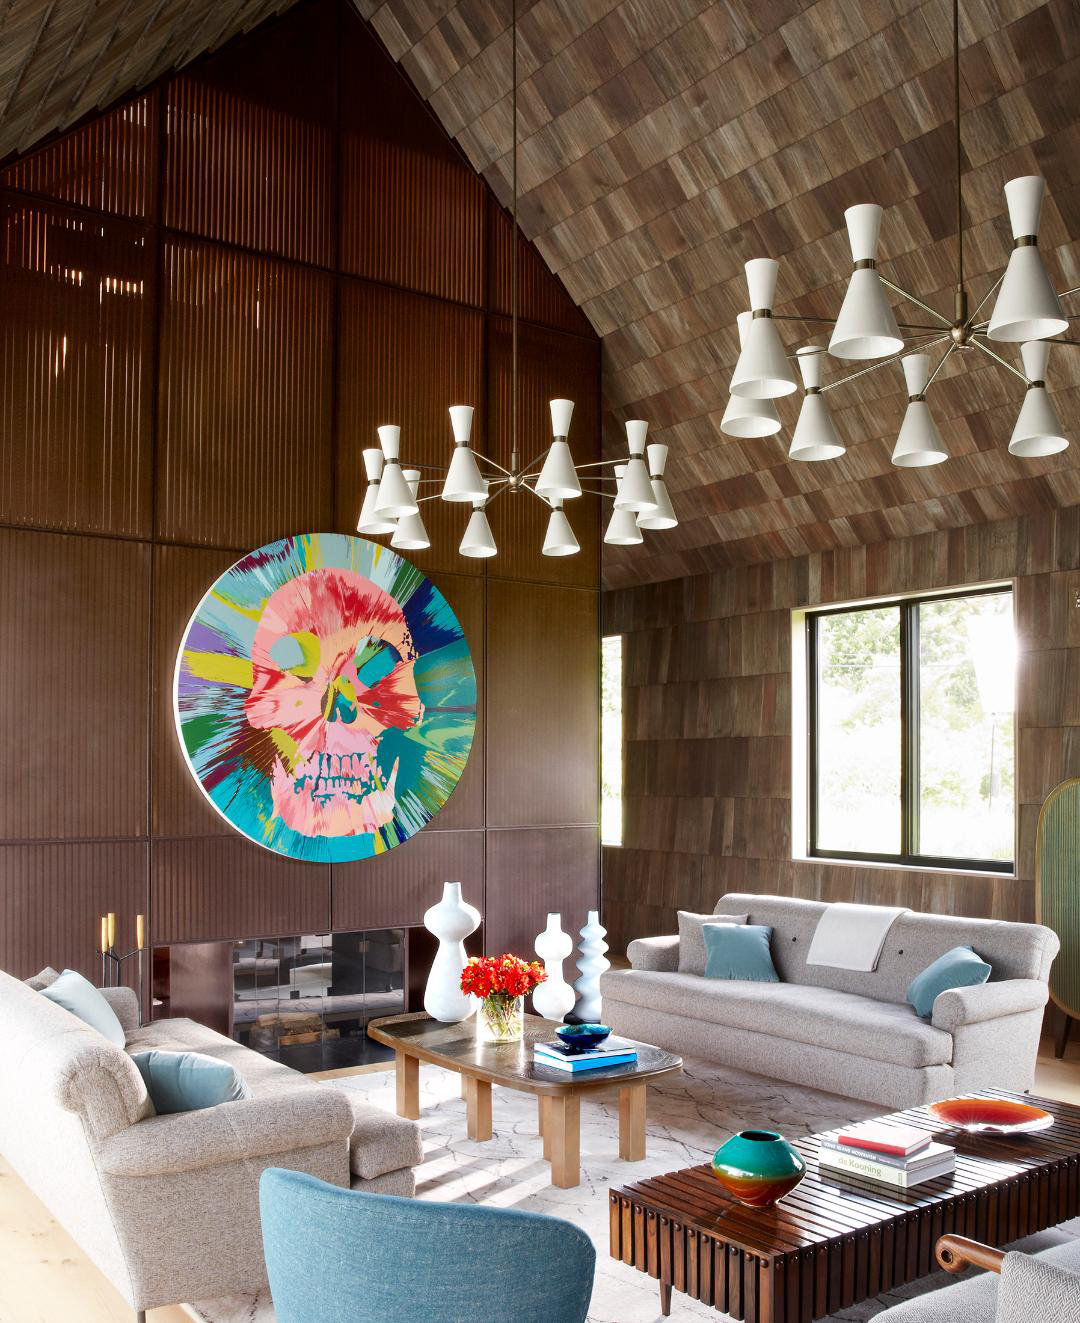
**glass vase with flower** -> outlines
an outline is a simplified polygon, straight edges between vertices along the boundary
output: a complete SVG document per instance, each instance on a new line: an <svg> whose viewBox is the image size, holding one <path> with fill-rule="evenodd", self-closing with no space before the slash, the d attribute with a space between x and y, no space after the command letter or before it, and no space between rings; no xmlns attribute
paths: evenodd
<svg viewBox="0 0 1080 1323"><path fill-rule="evenodd" d="M508 953L497 957L472 957L461 974L461 990L479 999L480 1006L476 1021L478 1042L486 1043L510 1043L520 1041L523 1035L524 997L547 978L542 964L527 961Z"/></svg>

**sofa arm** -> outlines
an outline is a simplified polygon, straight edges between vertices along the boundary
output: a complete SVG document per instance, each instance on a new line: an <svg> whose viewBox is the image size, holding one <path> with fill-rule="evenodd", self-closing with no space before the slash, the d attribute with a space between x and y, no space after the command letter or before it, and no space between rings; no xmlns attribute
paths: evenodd
<svg viewBox="0 0 1080 1323"><path fill-rule="evenodd" d="M140 1027L141 1017L138 994L132 989L125 986L100 988L100 992L115 1013L126 1035L129 1035Z"/></svg>
<svg viewBox="0 0 1080 1323"><path fill-rule="evenodd" d="M679 935L665 935L632 940L627 947L627 954L633 969L655 972L676 972L678 968L679 950Z"/></svg>
<svg viewBox="0 0 1080 1323"><path fill-rule="evenodd" d="M154 1116L134 1125L99 1144L97 1157L100 1169L113 1176L151 1176L204 1168L249 1159L278 1155L341 1141L344 1167L354 1113L343 1090L311 1084L261 1098L225 1103L201 1110Z"/></svg>
<svg viewBox="0 0 1080 1323"><path fill-rule="evenodd" d="M1041 1009L1049 999L1047 983L1032 979L1015 979L945 990L934 1001L931 1021L934 1027L952 1033L964 1026L1025 1012Z"/></svg>

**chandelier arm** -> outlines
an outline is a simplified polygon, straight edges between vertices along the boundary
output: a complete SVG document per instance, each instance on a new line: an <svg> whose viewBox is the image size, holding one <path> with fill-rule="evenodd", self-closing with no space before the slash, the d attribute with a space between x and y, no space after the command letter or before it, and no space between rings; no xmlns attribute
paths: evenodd
<svg viewBox="0 0 1080 1323"><path fill-rule="evenodd" d="M481 509L486 511L493 501L506 492L509 488L509 481L501 479L494 484L496 489L493 491L489 488L488 495Z"/></svg>
<svg viewBox="0 0 1080 1323"><path fill-rule="evenodd" d="M836 318L771 313L771 317L773 321L807 322L835 326L837 322ZM940 328L936 326L931 327L924 324L918 324L901 322L897 324L900 329L921 332L939 332Z"/></svg>
<svg viewBox="0 0 1080 1323"><path fill-rule="evenodd" d="M1005 271L1003 270L1001 274L986 292L976 307L971 314L969 321L969 325L975 325L974 320L983 306L998 288L1004 279ZM979 325L988 325L988 322L984 322Z"/></svg>
<svg viewBox="0 0 1080 1323"><path fill-rule="evenodd" d="M608 499L615 499L617 493L591 489L583 487L581 493Z"/></svg>
<svg viewBox="0 0 1080 1323"><path fill-rule="evenodd" d="M949 319L925 302L904 288L894 283L884 276L880 276L881 283L922 309L946 327L951 327L952 324Z"/></svg>
<svg viewBox="0 0 1080 1323"><path fill-rule="evenodd" d="M935 368L928 378L922 390L924 395L934 381L943 366L956 348L955 343L950 343Z"/></svg>
<svg viewBox="0 0 1080 1323"><path fill-rule="evenodd" d="M966 302L964 287L963 213L962 194L962 161L960 59L959 0L953 0L953 65L954 87L954 122L956 177L955 201L956 207L956 247L957 281L956 287L958 319L964 316L963 306Z"/></svg>
<svg viewBox="0 0 1080 1323"><path fill-rule="evenodd" d="M1064 291L1058 297L1067 297L1080 292L1080 286L1076 286Z"/></svg>
<svg viewBox="0 0 1080 1323"><path fill-rule="evenodd" d="M828 382L821 387L822 393L844 385L862 376L899 361L905 356L906 350L895 355L877 361L866 367L844 377ZM930 348L945 341L949 337L941 335L920 348Z"/></svg>
<svg viewBox="0 0 1080 1323"><path fill-rule="evenodd" d="M1060 344L1070 346L1076 346L1080 345L1080 340L1060 337L1052 337L1044 341L1048 344Z"/></svg>
<svg viewBox="0 0 1080 1323"><path fill-rule="evenodd" d="M627 461L616 458L612 458L599 461L574 465L578 471L600 467L610 467Z"/></svg>
<svg viewBox="0 0 1080 1323"><path fill-rule="evenodd" d="M980 340L973 339L971 342L976 348L980 350L1021 380L1027 385L1030 384L1029 380L1026 375L992 350Z"/></svg>
<svg viewBox="0 0 1080 1323"><path fill-rule="evenodd" d="M508 479L512 478L513 474L501 465L486 455L475 454L475 458L488 464Z"/></svg>

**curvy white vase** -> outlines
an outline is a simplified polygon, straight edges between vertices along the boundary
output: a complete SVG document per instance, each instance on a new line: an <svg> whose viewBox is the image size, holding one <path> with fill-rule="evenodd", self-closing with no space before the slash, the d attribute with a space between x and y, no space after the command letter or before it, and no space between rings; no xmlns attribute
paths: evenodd
<svg viewBox="0 0 1080 1323"><path fill-rule="evenodd" d="M573 1009L575 998L573 990L563 977L563 961L573 951L573 939L561 929L561 914L549 912L547 927L535 940L535 950L543 962L548 978L533 991L532 1000L534 1012L545 1018L560 1021Z"/></svg>
<svg viewBox="0 0 1080 1323"><path fill-rule="evenodd" d="M461 990L460 978L468 959L463 940L478 927L481 917L478 910L461 899L461 882L447 881L441 901L427 910L424 916L425 928L440 940L429 974L424 995L424 1010L433 1018L444 1023L456 1023L466 1020L475 1013L477 1001Z"/></svg>
<svg viewBox="0 0 1080 1323"><path fill-rule="evenodd" d="M607 930L600 924L598 911L589 911L587 924L581 929L580 957L576 963L581 975L573 985L577 1000L574 1009L575 1017L582 1023L596 1023L601 1021L602 1014L599 984L600 975L611 966L604 953L609 949L605 939Z"/></svg>

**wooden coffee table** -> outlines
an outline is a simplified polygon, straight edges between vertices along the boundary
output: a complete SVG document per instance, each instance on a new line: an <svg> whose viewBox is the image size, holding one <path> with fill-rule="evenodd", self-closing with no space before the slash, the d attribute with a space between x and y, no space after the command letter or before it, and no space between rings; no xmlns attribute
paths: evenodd
<svg viewBox="0 0 1080 1323"><path fill-rule="evenodd" d="M1080 1108L1060 1102L1024 1097L1055 1115L1054 1127L1035 1134L1011 1137L967 1134L947 1129L922 1107L894 1114L896 1120L920 1126L957 1150L956 1172L905 1192L858 1178L823 1173L817 1164L818 1137L793 1140L808 1164L804 1181L772 1210L750 1210L729 1199L707 1165L684 1169L610 1191L611 1256L659 1280L662 1313L669 1314L672 1287L747 1323L806 1323L923 1276L936 1268L933 1247L941 1234L957 1233L997 1247L1080 1214ZM1014 1097L990 1089L979 1097Z"/></svg>
<svg viewBox="0 0 1080 1323"><path fill-rule="evenodd" d="M580 1100L583 1095L617 1088L619 1096L619 1154L626 1161L641 1161L645 1156L646 1089L654 1080L682 1072L681 1058L653 1046L637 1043L638 1061L574 1075L534 1062L532 1044L554 1039L555 1023L526 1015L523 1042L497 1045L477 1043L474 1020L450 1026L434 1020L422 1012L375 1019L368 1024L368 1035L395 1050L398 1115L412 1119L419 1118L419 1064L424 1061L461 1074L466 1090L468 1137L480 1141L492 1139L492 1085L535 1094L538 1100L538 1127L544 1143L544 1157L550 1162L552 1185L567 1189L579 1184Z"/></svg>

